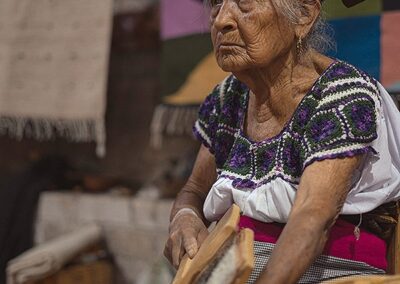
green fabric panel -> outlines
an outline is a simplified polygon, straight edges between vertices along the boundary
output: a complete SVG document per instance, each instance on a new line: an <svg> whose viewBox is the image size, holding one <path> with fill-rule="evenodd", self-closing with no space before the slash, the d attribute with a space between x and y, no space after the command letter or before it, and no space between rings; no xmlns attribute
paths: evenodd
<svg viewBox="0 0 400 284"><path fill-rule="evenodd" d="M185 81L187 77L194 68L206 55L210 53L212 49L212 45L209 33L203 34L192 35L180 38L168 40L163 42L161 57L161 96L169 95L176 92Z"/></svg>
<svg viewBox="0 0 400 284"><path fill-rule="evenodd" d="M376 15L381 14L382 10L382 0L367 0L361 3L350 8L348 8L339 0L325 0L323 6L324 15L325 15L327 19L333 19L351 17L359 16ZM394 0L397 1L399 0Z"/></svg>

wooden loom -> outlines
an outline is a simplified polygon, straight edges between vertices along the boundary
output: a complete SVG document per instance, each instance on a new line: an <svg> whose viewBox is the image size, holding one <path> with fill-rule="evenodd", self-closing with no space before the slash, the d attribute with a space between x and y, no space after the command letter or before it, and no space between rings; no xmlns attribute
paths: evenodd
<svg viewBox="0 0 400 284"><path fill-rule="evenodd" d="M216 283L221 284L241 284L246 282L254 266L253 241L254 237L252 231L248 229L244 229L237 233L237 226L240 216L240 209L234 204L216 226L204 242L197 254L192 260L187 257L184 258L174 279L173 284L188 284L193 283L200 284L212 284ZM338 279L324 281L323 283L350 284L385 284L400 283L400 206L398 201L396 219L397 223L391 238L388 249L388 273L393 275L385 275L357 276L345 277ZM218 267L218 262L223 263L224 261L232 267L230 277L219 279L217 283L213 274L222 272ZM233 249L235 252L235 257L224 260L224 252L228 252Z"/></svg>
<svg viewBox="0 0 400 284"><path fill-rule="evenodd" d="M189 284L193 283L200 284L212 284L216 283L221 284L242 284L246 282L254 266L253 244L254 236L253 231L249 229L243 229L238 232L238 226L240 215L240 208L236 205L232 205L208 236L193 259L190 259L185 255L175 277L173 284Z"/></svg>

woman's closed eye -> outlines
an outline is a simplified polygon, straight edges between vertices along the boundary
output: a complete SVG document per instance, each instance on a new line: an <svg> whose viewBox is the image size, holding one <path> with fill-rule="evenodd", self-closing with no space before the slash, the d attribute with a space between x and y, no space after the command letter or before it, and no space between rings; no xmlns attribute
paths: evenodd
<svg viewBox="0 0 400 284"><path fill-rule="evenodd" d="M235 0L236 3L240 9L245 10L250 9L251 6L254 5L254 1L256 0ZM223 3L223 0L207 0L207 2L208 6L212 8L216 8L220 7Z"/></svg>
<svg viewBox="0 0 400 284"><path fill-rule="evenodd" d="M220 5L223 3L223 0L209 0L207 1L210 6L213 7Z"/></svg>
<svg viewBox="0 0 400 284"><path fill-rule="evenodd" d="M254 1L256 0L237 0L239 8L245 10L250 9L253 5L254 7Z"/></svg>

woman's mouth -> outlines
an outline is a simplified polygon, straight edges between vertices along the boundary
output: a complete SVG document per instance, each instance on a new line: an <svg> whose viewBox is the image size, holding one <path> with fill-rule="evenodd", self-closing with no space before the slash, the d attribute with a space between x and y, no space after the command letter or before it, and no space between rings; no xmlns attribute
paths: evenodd
<svg viewBox="0 0 400 284"><path fill-rule="evenodd" d="M239 44L230 42L223 42L219 44L218 44L217 48L220 50L230 50L236 48L243 48L243 46Z"/></svg>

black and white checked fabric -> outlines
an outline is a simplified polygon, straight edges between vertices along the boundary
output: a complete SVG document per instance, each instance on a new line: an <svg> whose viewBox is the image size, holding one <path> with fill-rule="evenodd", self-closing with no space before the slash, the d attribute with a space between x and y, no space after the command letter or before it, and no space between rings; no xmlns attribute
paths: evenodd
<svg viewBox="0 0 400 284"><path fill-rule="evenodd" d="M340 277L355 275L382 274L385 274L385 271L381 269L375 268L365 263L348 260L331 256L321 255L316 260L314 263L298 282L300 284L304 284L319 283L323 281ZM270 256L275 245L274 244L254 241L255 266L247 282L247 284L255 283L267 263Z"/></svg>

